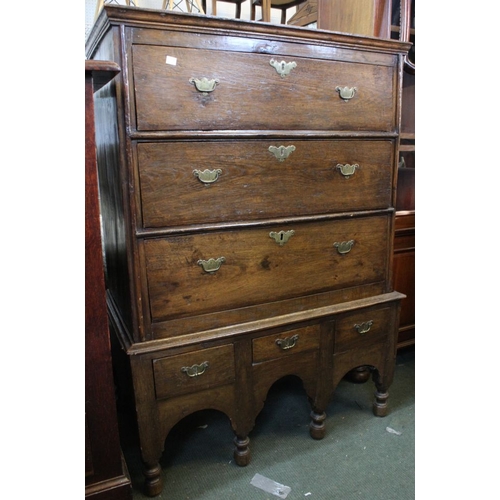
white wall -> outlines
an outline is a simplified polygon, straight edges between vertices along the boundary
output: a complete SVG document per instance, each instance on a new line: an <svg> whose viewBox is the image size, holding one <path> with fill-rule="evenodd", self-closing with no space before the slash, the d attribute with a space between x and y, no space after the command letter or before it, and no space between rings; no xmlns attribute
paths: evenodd
<svg viewBox="0 0 500 500"><path fill-rule="evenodd" d="M85 0L85 40L94 22L97 0ZM235 5L227 2L219 1L217 4L217 17L234 18L235 10ZM134 2L137 7L156 9L161 9L164 0L135 0ZM242 4L242 10L241 19L250 20L250 4L251 0L248 0ZM281 10L271 9L271 23L280 24ZM207 14L211 15L212 0L207 0ZM106 3L112 3L126 5L125 0L114 0L110 2L107 0ZM288 10L288 18L292 17L296 11L295 7ZM261 18L260 8L257 7L256 14L257 19ZM180 2L179 6L186 12L185 2ZM176 0L176 4L180 1Z"/></svg>

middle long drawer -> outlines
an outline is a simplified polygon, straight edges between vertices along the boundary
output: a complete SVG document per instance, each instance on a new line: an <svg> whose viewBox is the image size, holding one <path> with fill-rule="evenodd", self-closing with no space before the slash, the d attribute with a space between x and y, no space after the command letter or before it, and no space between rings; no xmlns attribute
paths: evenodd
<svg viewBox="0 0 500 500"><path fill-rule="evenodd" d="M391 206L394 140L362 140L356 139L312 140L279 139L275 140L246 140L198 142L180 141L157 143L141 143L137 144L143 228L169 227L201 223L226 222L306 215L343 211L383 209Z"/></svg>
<svg viewBox="0 0 500 500"><path fill-rule="evenodd" d="M153 238L144 240L144 249L152 322L226 310L349 287L382 282L387 279L387 243L390 239L391 213L383 214L335 220L283 224L275 227L262 227L179 235L163 238Z"/></svg>

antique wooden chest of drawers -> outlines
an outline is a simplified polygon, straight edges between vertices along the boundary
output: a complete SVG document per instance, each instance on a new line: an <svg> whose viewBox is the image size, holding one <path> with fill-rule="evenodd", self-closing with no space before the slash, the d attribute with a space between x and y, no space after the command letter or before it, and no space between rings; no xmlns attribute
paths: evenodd
<svg viewBox="0 0 500 500"><path fill-rule="evenodd" d="M325 436L325 410L339 381L350 371L361 366L371 367L376 388L373 413L382 417L386 413L388 391L393 375L401 294L391 289L394 209L402 66L408 44L308 29L107 5L100 15L87 42L87 58L116 61L122 73L95 95L97 148L109 314L113 330L129 360L148 495L155 496L163 490L159 462L168 432L182 417L201 409L217 409L228 416L235 434L235 462L243 466L250 460L249 436L271 385L283 376L298 375L311 402L310 433L316 440Z"/></svg>

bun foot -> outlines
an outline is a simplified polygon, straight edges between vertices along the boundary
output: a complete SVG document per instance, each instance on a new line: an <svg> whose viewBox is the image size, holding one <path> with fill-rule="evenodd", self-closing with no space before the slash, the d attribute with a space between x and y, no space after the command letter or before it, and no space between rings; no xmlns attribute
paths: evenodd
<svg viewBox="0 0 500 500"><path fill-rule="evenodd" d="M309 427L310 436L314 439L320 440L324 438L326 431L325 421L326 417L326 413L322 412L323 413L317 413L312 411L310 415L311 417L311 421Z"/></svg>
<svg viewBox="0 0 500 500"><path fill-rule="evenodd" d="M375 394L375 400L373 404L373 412L375 416L384 417L387 415L388 406L387 401L389 395L388 392L380 392L376 391Z"/></svg>
<svg viewBox="0 0 500 500"><path fill-rule="evenodd" d="M243 438L235 437L234 442L235 446L234 455L234 459L237 465L241 466L245 466L249 464L251 456L249 447L248 446L250 441L248 437Z"/></svg>
<svg viewBox="0 0 500 500"><path fill-rule="evenodd" d="M372 372L368 366L361 366L350 371L346 374L345 378L352 383L362 384L368 381Z"/></svg>
<svg viewBox="0 0 500 500"><path fill-rule="evenodd" d="M156 464L151 466L147 465L145 467L143 473L145 477L145 492L147 496L153 497L158 496L162 492L163 486L163 482L161 476L161 468L159 464Z"/></svg>

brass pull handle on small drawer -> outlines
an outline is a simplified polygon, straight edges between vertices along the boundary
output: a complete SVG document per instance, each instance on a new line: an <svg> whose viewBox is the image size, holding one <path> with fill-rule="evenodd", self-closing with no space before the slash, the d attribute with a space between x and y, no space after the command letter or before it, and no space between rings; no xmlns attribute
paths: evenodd
<svg viewBox="0 0 500 500"><path fill-rule="evenodd" d="M189 80L190 83L194 84L197 90L205 94L212 92L219 83L219 79L209 79L205 77L200 79L192 77Z"/></svg>
<svg viewBox="0 0 500 500"><path fill-rule="evenodd" d="M289 74L297 65L294 61L287 63L283 60L281 61L277 61L273 59L270 60L270 65L275 68L275 69L279 75L283 78Z"/></svg>
<svg viewBox="0 0 500 500"><path fill-rule="evenodd" d="M281 162L282 162L289 157L291 153L295 151L296 147L294 145L284 146L282 145L278 147L274 146L271 146L267 149Z"/></svg>
<svg viewBox="0 0 500 500"><path fill-rule="evenodd" d="M340 98L347 102L348 101L354 97L357 91L357 87L350 87L344 86L346 87L337 86L335 90L339 93Z"/></svg>
<svg viewBox="0 0 500 500"><path fill-rule="evenodd" d="M190 367L183 367L181 368L181 372L185 373L187 376L193 378L193 377L197 377L203 375L209 366L209 365L208 361L204 361L203 363L199 364L195 364Z"/></svg>
<svg viewBox="0 0 500 500"><path fill-rule="evenodd" d="M332 245L336 248L339 254L346 254L350 252L355 242L354 240L348 240L350 241L336 242Z"/></svg>
<svg viewBox="0 0 500 500"><path fill-rule="evenodd" d="M225 257L220 257L216 259L212 258L211 258L207 260L201 260L203 259L198 260L197 264L201 266L205 272L209 273L213 273L219 270L221 266L225 261Z"/></svg>
<svg viewBox="0 0 500 500"><path fill-rule="evenodd" d="M296 344L299 338L299 334L296 334L292 336L287 338L282 339L278 339L274 342L283 350L287 350L293 348Z"/></svg>
<svg viewBox="0 0 500 500"><path fill-rule="evenodd" d="M373 320L370 320L359 324L355 324L354 327L360 335L361 334L365 334L370 330L372 325L373 325Z"/></svg>
<svg viewBox="0 0 500 500"><path fill-rule="evenodd" d="M282 246L295 234L295 230L290 230L288 231L271 232L270 231L269 236L274 239L275 242L281 246Z"/></svg>
<svg viewBox="0 0 500 500"><path fill-rule="evenodd" d="M217 181L219 177L222 173L222 169L216 169L212 170L206 169L202 171L197 169L192 172L202 183L208 185L213 183Z"/></svg>
<svg viewBox="0 0 500 500"><path fill-rule="evenodd" d="M337 163L336 168L340 170L341 174L347 179L349 179L353 174L354 176L355 170L360 167L359 166L358 164L338 164Z"/></svg>

